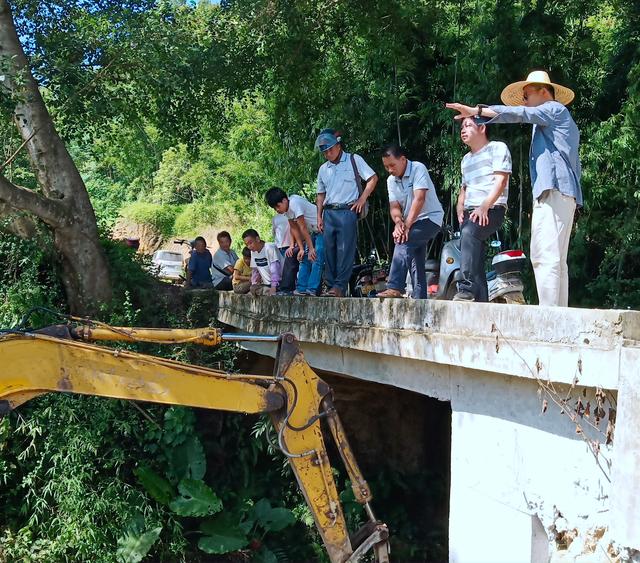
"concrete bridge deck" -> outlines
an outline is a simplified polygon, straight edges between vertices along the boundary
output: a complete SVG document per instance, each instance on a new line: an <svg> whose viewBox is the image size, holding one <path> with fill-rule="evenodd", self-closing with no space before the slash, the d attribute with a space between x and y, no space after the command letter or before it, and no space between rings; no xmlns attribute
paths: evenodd
<svg viewBox="0 0 640 563"><path fill-rule="evenodd" d="M428 301L360 299L258 298L220 293L217 318L240 331L272 334L292 331L300 341L308 362L315 368L405 389L451 403L451 479L449 533L451 563L574 561L610 561L606 551L610 547L640 549L640 444L636 404L640 395L640 313L632 311L596 310ZM578 535L567 553L556 552L555 537ZM247 347L263 355L274 355L276 349L270 344L253 343Z"/></svg>

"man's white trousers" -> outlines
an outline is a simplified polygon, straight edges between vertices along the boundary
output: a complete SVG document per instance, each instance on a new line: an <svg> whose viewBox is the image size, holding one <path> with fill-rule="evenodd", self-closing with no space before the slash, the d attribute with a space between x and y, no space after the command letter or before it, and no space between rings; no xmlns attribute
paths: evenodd
<svg viewBox="0 0 640 563"><path fill-rule="evenodd" d="M532 215L530 255L534 271L539 301L539 305L550 306L568 306L568 276L567 257L570 238L576 206L575 198L563 194L557 190L547 190L534 202Z"/></svg>

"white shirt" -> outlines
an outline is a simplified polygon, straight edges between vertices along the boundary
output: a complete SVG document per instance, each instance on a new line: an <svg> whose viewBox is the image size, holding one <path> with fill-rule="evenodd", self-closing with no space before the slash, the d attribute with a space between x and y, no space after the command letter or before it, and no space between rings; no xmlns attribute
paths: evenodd
<svg viewBox="0 0 640 563"><path fill-rule="evenodd" d="M359 187L356 183L355 175L351 161L350 154L343 151L337 165L327 160L319 169L317 180L317 193L326 193L325 204L345 204L355 202L359 197ZM362 180L367 181L376 173L367 164L361 156L354 154L355 163Z"/></svg>
<svg viewBox="0 0 640 563"><path fill-rule="evenodd" d="M282 256L274 243L266 242L260 252L251 251L251 267L257 269L261 277L263 285L271 285L271 273L269 265L276 261L283 261Z"/></svg>
<svg viewBox="0 0 640 563"><path fill-rule="evenodd" d="M317 209L316 205L310 202L305 198L295 194L289 196L289 206L288 210L284 215L290 220L297 221L297 218L304 217L307 228L310 233L318 232L317 217Z"/></svg>
<svg viewBox="0 0 640 563"><path fill-rule="evenodd" d="M291 243L289 222L286 215L277 213L272 219L272 232L275 244L279 248L289 247Z"/></svg>
<svg viewBox="0 0 640 563"><path fill-rule="evenodd" d="M481 205L495 186L495 172L511 173L512 169L511 155L506 144L499 141L491 141L476 153L469 152L464 156L461 164L462 174L462 185L465 191L464 209L474 209ZM494 205L507 206L508 196L508 183L505 189Z"/></svg>
<svg viewBox="0 0 640 563"><path fill-rule="evenodd" d="M233 268L238 259L237 254L232 250L226 252L220 248L214 253L211 270L212 280L214 286L221 282L225 276L229 276L232 274L224 274L217 269L218 268L222 270L230 266ZM213 266L217 266L217 268Z"/></svg>
<svg viewBox="0 0 640 563"><path fill-rule="evenodd" d="M403 219L407 219L413 201L415 190L426 190L425 201L415 221L429 219L440 227L443 222L444 212L436 193L435 187L425 165L419 162L407 160L407 165L402 178L390 175L387 180L388 197L390 202L398 202L402 210Z"/></svg>

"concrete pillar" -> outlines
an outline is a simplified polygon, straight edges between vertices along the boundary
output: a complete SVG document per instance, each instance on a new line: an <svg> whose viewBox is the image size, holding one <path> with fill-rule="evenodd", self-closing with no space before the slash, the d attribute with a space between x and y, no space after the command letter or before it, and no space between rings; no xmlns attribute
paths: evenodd
<svg viewBox="0 0 640 563"><path fill-rule="evenodd" d="M462 412L452 412L451 482L449 532L449 563L547 563L549 559L549 542L545 531L538 517L527 510L527 504L515 481L519 477L512 474L515 452L510 452L507 443L514 439L514 428L507 429L502 421L485 416Z"/></svg>
<svg viewBox="0 0 640 563"><path fill-rule="evenodd" d="M618 385L617 420L614 438L614 460L612 470L611 535L620 546L640 550L640 382L638 378L640 350L635 348L621 348L621 367Z"/></svg>
<svg viewBox="0 0 640 563"><path fill-rule="evenodd" d="M609 517L608 507L609 482L582 436L576 432L575 424L552 403L543 414L536 382L486 374L472 375L465 371L456 373L452 378L452 432L449 542L450 548L450 563L546 563L555 547L553 540L556 522L572 529L585 530L606 525ZM556 387L562 395L582 396L581 390ZM610 455L603 446L603 455Z"/></svg>

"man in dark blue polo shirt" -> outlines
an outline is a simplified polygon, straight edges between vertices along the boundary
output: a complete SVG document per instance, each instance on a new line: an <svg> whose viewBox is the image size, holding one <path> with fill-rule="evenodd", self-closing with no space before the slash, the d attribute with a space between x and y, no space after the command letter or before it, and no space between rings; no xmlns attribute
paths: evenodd
<svg viewBox="0 0 640 563"><path fill-rule="evenodd" d="M200 236L196 238L194 243L195 249L192 251L188 266L186 287L197 289L211 288L213 287L211 274L212 256L210 252L207 248L206 242L204 238Z"/></svg>

